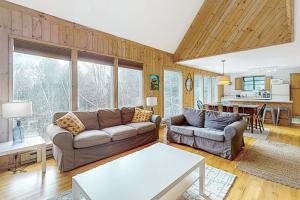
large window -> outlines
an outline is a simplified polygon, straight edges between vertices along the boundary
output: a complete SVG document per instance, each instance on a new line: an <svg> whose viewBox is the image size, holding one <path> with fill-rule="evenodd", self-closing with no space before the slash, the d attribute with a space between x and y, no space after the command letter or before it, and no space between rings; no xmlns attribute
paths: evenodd
<svg viewBox="0 0 300 200"><path fill-rule="evenodd" d="M203 79L201 75L199 74L195 74L194 81L194 105L196 109L197 107L197 101L200 100L203 104L203 93L202 89L203 85Z"/></svg>
<svg viewBox="0 0 300 200"><path fill-rule="evenodd" d="M91 111L96 110L99 108L110 108L114 107L114 88L113 81L114 83L113 74L113 63L103 63L95 61L83 61L79 60L78 63L78 110L87 111Z"/></svg>
<svg viewBox="0 0 300 200"><path fill-rule="evenodd" d="M265 77L263 76L252 76L248 77L243 77L243 88L245 91L262 90L265 88Z"/></svg>
<svg viewBox="0 0 300 200"><path fill-rule="evenodd" d="M212 85L212 103L217 103L219 101L218 98L218 88L217 79L216 77L212 77L211 79Z"/></svg>
<svg viewBox="0 0 300 200"><path fill-rule="evenodd" d="M182 73L176 71L164 70L164 118L168 118L172 116L180 114L182 111Z"/></svg>
<svg viewBox="0 0 300 200"><path fill-rule="evenodd" d="M27 54L18 52L13 52L13 100L27 100L32 101L33 109L33 116L22 120L22 124L26 131L26 137L30 136L43 135L47 126L52 120L53 114L58 111L69 111L71 106L70 101L70 61L53 57Z"/></svg>
<svg viewBox="0 0 300 200"><path fill-rule="evenodd" d="M143 105L143 72L141 69L137 69L124 67L119 67L118 70L118 104L119 108L123 107L124 106L138 106Z"/></svg>
<svg viewBox="0 0 300 200"><path fill-rule="evenodd" d="M211 93L212 89L211 88L211 77L206 76L205 78L204 76L204 103L211 103L211 95L212 97Z"/></svg>

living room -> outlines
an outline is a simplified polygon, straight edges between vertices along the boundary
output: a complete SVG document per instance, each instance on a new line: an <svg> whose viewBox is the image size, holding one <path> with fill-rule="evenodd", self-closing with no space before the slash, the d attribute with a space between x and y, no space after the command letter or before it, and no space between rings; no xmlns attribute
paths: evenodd
<svg viewBox="0 0 300 200"><path fill-rule="evenodd" d="M202 199L300 199L300 58L299 1L289 0L234 0L230 1L192 0L187 2L178 0L84 1L67 0L57 1L2 0L0 4L0 179L1 199L45 199L49 200L90 199L120 200L167 199L191 200Z"/></svg>

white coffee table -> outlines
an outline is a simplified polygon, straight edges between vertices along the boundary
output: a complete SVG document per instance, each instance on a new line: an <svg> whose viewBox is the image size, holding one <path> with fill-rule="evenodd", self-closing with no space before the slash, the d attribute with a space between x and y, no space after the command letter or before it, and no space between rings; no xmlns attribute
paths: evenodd
<svg viewBox="0 0 300 200"><path fill-rule="evenodd" d="M10 142L0 143L0 156L2 156L14 154L22 152L27 151L38 149L38 154L41 153L42 160L41 158L42 164L42 172L45 173L46 171L46 143L42 137L40 136L35 136L37 137L25 138L23 143L15 144L14 145L12 141Z"/></svg>
<svg viewBox="0 0 300 200"><path fill-rule="evenodd" d="M158 143L142 150L118 159L73 177L72 182L73 199L78 200L82 198L90 200L141 200L150 200L154 199L165 200L175 200L194 183L199 179L199 188L200 194L204 194L205 162L204 157L181 150L161 143Z"/></svg>

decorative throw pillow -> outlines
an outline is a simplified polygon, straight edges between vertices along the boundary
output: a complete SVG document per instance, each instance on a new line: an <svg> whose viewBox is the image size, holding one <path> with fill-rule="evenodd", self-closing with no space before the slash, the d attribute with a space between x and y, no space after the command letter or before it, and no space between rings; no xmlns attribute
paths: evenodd
<svg viewBox="0 0 300 200"><path fill-rule="evenodd" d="M183 114L188 124L197 127L202 128L204 127L205 115L205 110L202 110L190 108L185 108Z"/></svg>
<svg viewBox="0 0 300 200"><path fill-rule="evenodd" d="M134 122L145 122L150 121L150 119L152 115L152 111L144 110L139 108L135 108L134 117L133 115L132 122L136 123Z"/></svg>
<svg viewBox="0 0 300 200"><path fill-rule="evenodd" d="M81 132L85 130L85 126L84 125L74 113L70 112L55 121L58 126L67 130L75 136L79 134Z"/></svg>

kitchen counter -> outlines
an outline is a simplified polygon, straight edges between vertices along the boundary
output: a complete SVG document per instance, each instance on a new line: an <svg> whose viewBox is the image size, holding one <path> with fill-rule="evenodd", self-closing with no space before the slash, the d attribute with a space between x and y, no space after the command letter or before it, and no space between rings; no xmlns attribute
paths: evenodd
<svg viewBox="0 0 300 200"><path fill-rule="evenodd" d="M261 107L262 107L265 103L267 107L272 108L273 108L275 112L275 116L276 118L277 109L280 107L287 107L289 110L289 112L291 115L292 116L293 101L286 100L266 99L260 98L262 99L240 98L223 98L222 100L223 102L226 101L230 103L230 104L243 105L257 105ZM288 113L286 112L282 112L281 111L279 119L280 117L279 124L282 125L286 126L289 124L288 115L287 117ZM270 113L271 112L266 112L265 121L265 123L272 123L272 117Z"/></svg>
<svg viewBox="0 0 300 200"><path fill-rule="evenodd" d="M259 99L243 98L232 98L228 99L222 99L222 101L226 101L241 102L258 102L269 103L267 102L272 103L287 103L292 104L293 102L294 101L282 100L264 99Z"/></svg>

